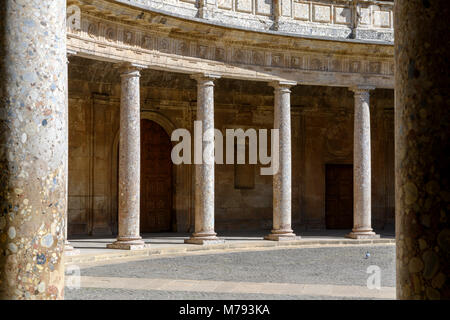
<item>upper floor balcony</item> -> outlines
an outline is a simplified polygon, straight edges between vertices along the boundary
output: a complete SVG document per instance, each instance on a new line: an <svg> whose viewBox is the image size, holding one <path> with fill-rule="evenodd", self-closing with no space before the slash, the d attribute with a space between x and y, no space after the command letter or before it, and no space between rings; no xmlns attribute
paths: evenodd
<svg viewBox="0 0 450 320"><path fill-rule="evenodd" d="M393 43L393 1L357 0L112 0L112 2L122 3L161 13L178 16L229 27L283 34L332 39L355 39L363 41L377 41Z"/></svg>

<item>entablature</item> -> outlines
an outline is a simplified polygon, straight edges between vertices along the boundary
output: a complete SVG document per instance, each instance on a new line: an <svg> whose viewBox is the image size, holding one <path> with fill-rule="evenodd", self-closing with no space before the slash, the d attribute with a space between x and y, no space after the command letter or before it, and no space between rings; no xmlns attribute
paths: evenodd
<svg viewBox="0 0 450 320"><path fill-rule="evenodd" d="M367 85L384 88L393 88L393 46L385 43L369 43L356 40L348 41L325 40L260 32L229 28L157 13L150 10L141 10L112 1L102 0L70 0L68 8L67 30L68 40L67 45L69 50L76 51L78 55L113 62L130 62L149 68L190 74L199 72L217 74L227 78L262 81L294 81L300 84L338 86Z"/></svg>

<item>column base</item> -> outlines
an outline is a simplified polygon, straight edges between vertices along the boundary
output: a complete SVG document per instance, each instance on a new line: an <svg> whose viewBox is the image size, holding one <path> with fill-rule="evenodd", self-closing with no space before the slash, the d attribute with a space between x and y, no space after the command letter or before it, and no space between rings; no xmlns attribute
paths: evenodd
<svg viewBox="0 0 450 320"><path fill-rule="evenodd" d="M67 256L71 256L80 254L80 250L76 249L74 249L72 245L66 240L64 244L64 254Z"/></svg>
<svg viewBox="0 0 450 320"><path fill-rule="evenodd" d="M144 249L149 247L150 246L143 241L144 240L138 239L131 240L129 239L119 239L113 243L109 244L107 244L107 248L112 249L133 250L139 250Z"/></svg>
<svg viewBox="0 0 450 320"><path fill-rule="evenodd" d="M197 244L201 245L216 244L220 244L225 242L225 240L220 238L216 236L216 233L212 232L210 233L194 233L189 239L185 239L183 243L190 244Z"/></svg>
<svg viewBox="0 0 450 320"><path fill-rule="evenodd" d="M297 240L301 239L301 237L296 235L293 231L294 230L272 230L270 234L264 237L264 240L279 241L288 241Z"/></svg>
<svg viewBox="0 0 450 320"><path fill-rule="evenodd" d="M345 236L346 238L357 239L376 239L380 238L380 235L375 233L376 232L371 231L372 229L370 230L354 230Z"/></svg>

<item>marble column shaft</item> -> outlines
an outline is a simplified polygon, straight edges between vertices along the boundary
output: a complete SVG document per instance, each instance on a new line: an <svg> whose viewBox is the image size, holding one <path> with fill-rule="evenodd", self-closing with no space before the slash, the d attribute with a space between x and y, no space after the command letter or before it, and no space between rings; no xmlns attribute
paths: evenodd
<svg viewBox="0 0 450 320"><path fill-rule="evenodd" d="M62 299L64 295L64 232L67 207L67 168L68 162L67 115L66 10L66 1L47 1L44 6L40 1L25 1L5 0L0 7L0 102L0 195L1 199L0 218L0 299Z"/></svg>
<svg viewBox="0 0 450 320"><path fill-rule="evenodd" d="M395 56L395 176L396 184L395 203L396 219L396 280L397 299L450 299L450 218L449 214L450 192L449 182L450 144L450 80L448 72L450 68L450 45L448 23L450 8L448 1L442 0L427 1L409 0L396 0L394 4Z"/></svg>
<svg viewBox="0 0 450 320"><path fill-rule="evenodd" d="M370 111L370 90L375 89L372 87L365 87L361 86L350 89L354 92L354 99L355 103L354 110L354 135L353 166L353 186L354 190L353 219L353 227L352 232L346 236L354 239L364 238L376 238L380 235L376 235L371 227L371 156Z"/></svg>
<svg viewBox="0 0 450 320"><path fill-rule="evenodd" d="M127 249L139 249L145 247L140 234L140 139L140 73L139 68L131 65L120 68L121 78L120 124L119 155L119 172L118 195L119 227L119 232L117 241L108 245L108 248Z"/></svg>
<svg viewBox="0 0 450 320"><path fill-rule="evenodd" d="M219 239L214 231L214 172L214 135L205 135L205 132L214 130L214 81L219 76L211 75L196 75L191 77L197 81L197 120L202 122L202 150L203 158L201 164L195 164L195 230L191 238L186 240L185 243L199 244L203 244L223 242L223 240ZM212 152L203 152L207 150Z"/></svg>
<svg viewBox="0 0 450 320"><path fill-rule="evenodd" d="M264 238L270 240L292 240L298 238L293 232L291 225L291 197L292 190L291 186L292 176L291 153L291 134L290 91L290 87L297 84L294 82L276 82L271 84L274 88L274 128L279 130L279 170L273 177L273 229L270 234Z"/></svg>

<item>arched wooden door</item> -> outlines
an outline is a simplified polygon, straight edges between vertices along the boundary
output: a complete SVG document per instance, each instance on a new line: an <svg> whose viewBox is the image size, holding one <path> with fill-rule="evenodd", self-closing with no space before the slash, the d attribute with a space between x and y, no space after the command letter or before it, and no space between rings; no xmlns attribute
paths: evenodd
<svg viewBox="0 0 450 320"><path fill-rule="evenodd" d="M140 227L141 233L171 231L172 219L172 170L171 151L172 145L169 136L161 126L151 120L143 119L141 121L141 178L140 211Z"/></svg>

